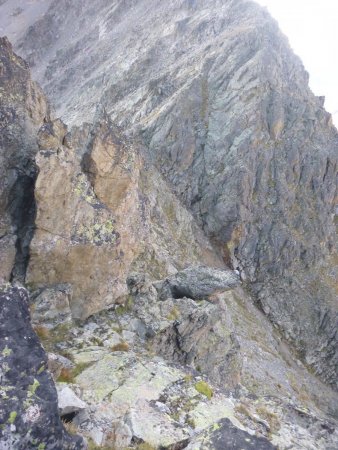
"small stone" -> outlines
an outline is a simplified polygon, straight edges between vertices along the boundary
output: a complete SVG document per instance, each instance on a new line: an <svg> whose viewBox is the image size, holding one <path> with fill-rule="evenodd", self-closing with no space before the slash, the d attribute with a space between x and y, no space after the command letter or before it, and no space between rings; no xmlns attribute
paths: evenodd
<svg viewBox="0 0 338 450"><path fill-rule="evenodd" d="M62 384L57 384L58 404L60 415L63 415L83 410L87 407L87 404L80 399L69 386L65 386Z"/></svg>

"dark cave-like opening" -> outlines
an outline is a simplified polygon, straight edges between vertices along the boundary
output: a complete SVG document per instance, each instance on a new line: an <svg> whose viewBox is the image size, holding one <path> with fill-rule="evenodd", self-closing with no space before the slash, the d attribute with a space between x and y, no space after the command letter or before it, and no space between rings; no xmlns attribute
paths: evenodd
<svg viewBox="0 0 338 450"><path fill-rule="evenodd" d="M24 282L30 255L30 244L34 233L36 213L36 204L34 192L35 188L35 183L37 175L37 169L34 164L30 161L30 170L18 174L17 179L11 190L9 200L9 209L14 230L17 236L16 247L16 256L14 265L11 276L11 281L17 281Z"/></svg>

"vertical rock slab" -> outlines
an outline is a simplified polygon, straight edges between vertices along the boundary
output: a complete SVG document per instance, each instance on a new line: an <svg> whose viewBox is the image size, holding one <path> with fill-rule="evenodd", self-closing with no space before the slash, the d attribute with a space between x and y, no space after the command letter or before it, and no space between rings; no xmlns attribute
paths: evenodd
<svg viewBox="0 0 338 450"><path fill-rule="evenodd" d="M28 305L28 295L26 290L22 288L9 288L0 292L0 449L5 450L31 450L35 449L44 450L55 448L67 450L79 450L85 447L82 438L69 436L65 431L58 413L57 394L52 378L47 369L47 356L31 326Z"/></svg>
<svg viewBox="0 0 338 450"><path fill-rule="evenodd" d="M48 116L48 105L38 85L31 80L27 63L15 54L9 41L5 38L0 38L0 281L8 281L13 276L23 279L29 255L28 249L32 234L35 211L34 192L34 183L36 175L34 156L37 151L36 132L43 122L44 117Z"/></svg>

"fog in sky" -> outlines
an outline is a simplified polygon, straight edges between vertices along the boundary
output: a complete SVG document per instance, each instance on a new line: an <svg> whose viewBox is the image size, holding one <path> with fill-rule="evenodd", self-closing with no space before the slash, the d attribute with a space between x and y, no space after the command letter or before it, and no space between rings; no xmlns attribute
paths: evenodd
<svg viewBox="0 0 338 450"><path fill-rule="evenodd" d="M324 95L326 99L325 105L326 109L334 115L334 121L336 126L338 126L338 0L255 0L260 4L267 7L274 18L277 19L282 30L288 37L291 46L297 55L300 56L306 69L310 75L310 87L316 95Z"/></svg>

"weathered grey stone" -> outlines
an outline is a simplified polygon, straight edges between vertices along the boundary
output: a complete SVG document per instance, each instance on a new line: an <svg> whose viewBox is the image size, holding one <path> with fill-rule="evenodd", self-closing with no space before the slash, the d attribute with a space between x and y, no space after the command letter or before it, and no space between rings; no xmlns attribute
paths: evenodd
<svg viewBox="0 0 338 450"><path fill-rule="evenodd" d="M240 380L242 362L240 352L240 346L236 337L232 330L233 326L228 319L224 302L220 301L215 304L204 302L197 303L185 298L183 302L179 300L169 304L167 310L167 326L163 325L150 342L157 353L170 360L193 368L207 374L213 382L221 386L234 387ZM156 323L155 317L152 322Z"/></svg>
<svg viewBox="0 0 338 450"><path fill-rule="evenodd" d="M202 266L192 266L167 278L156 286L159 292L160 299L164 300L168 298L172 298L177 299L185 297L197 300L200 299L206 298L211 295L223 292L234 288L240 284L240 281L238 275L232 271L215 269L210 267Z"/></svg>
<svg viewBox="0 0 338 450"><path fill-rule="evenodd" d="M128 425L121 421L119 421L113 424L113 432L112 430L113 437L108 440L106 440L106 445L110 443L116 448L119 449L119 448L123 449L128 447L131 443L133 436L131 431Z"/></svg>
<svg viewBox="0 0 338 450"><path fill-rule="evenodd" d="M148 425L136 427L142 437L131 439L138 442L151 438L154 443L160 434L164 443L167 427L176 445L181 446L181 434L173 431L177 428L186 430L190 436L196 436L223 418L229 418L234 426L247 432L260 434L283 450L293 438L296 448L307 448L313 450L325 446L335 448L337 440L333 430L336 424L325 415L323 419L316 408L334 414L335 394L307 372L304 366L295 360L291 350L274 332L273 326L240 287L220 294L212 302L175 299L158 301L157 292L147 276L135 273L128 282L131 292L128 304L107 310L91 317L81 326L75 326L65 349L71 355L81 372L76 378L81 394L75 389L75 393L86 401L88 408L77 413L73 421L80 433L91 437L97 445L111 446L121 450L117 444L119 438L127 441L133 437L129 426L124 427L130 414L144 421L149 418ZM129 347L108 346L109 337L117 335L130 337ZM171 335L174 326L180 329L180 334ZM151 325L153 330L151 337L145 332ZM231 342L233 331L236 340ZM307 409L296 405L307 405ZM194 357L189 361L187 355Z"/></svg>
<svg viewBox="0 0 338 450"><path fill-rule="evenodd" d="M58 383L56 386L57 390L58 400L58 405L59 411L61 416L86 409L87 404L80 399L70 387L62 383Z"/></svg>
<svg viewBox="0 0 338 450"><path fill-rule="evenodd" d="M126 419L126 421L136 442L145 442L151 446L162 447L181 446L186 445L189 441L190 435L187 428L179 427L171 420L169 416L160 413L145 400L138 400L131 409Z"/></svg>
<svg viewBox="0 0 338 450"><path fill-rule="evenodd" d="M70 324L72 320L72 316L70 306L72 294L72 287L69 285L58 285L56 286L44 289L34 297L31 306L31 320L34 325L42 325L48 328L54 328L61 324Z"/></svg>

